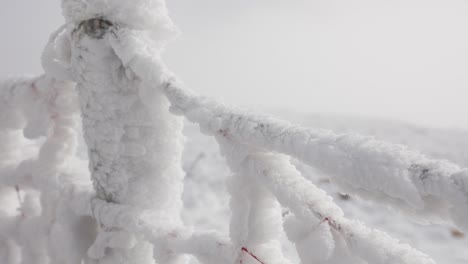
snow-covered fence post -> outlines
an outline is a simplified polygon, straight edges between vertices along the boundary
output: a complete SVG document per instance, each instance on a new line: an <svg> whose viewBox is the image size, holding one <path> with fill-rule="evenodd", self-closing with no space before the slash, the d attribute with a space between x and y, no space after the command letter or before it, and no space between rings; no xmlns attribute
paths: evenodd
<svg viewBox="0 0 468 264"><path fill-rule="evenodd" d="M183 173L180 164L182 148L182 119L169 113L169 103L161 91L154 87L154 81L150 86L140 77L133 72L112 47L109 38L117 36L111 30L120 30L141 33L147 37L145 45L153 46L160 50L168 35L175 32L166 10L164 1L158 0L116 1L101 1L63 0L62 5L67 23L69 35L64 37L69 44L69 69L77 87L82 115L84 136L89 152L89 166L98 201L92 204L105 205L92 208L100 228L96 241L89 251L89 255L100 263L122 263L149 264L154 263L153 257L158 263L185 263L184 258L175 255L163 244L153 246L133 230L136 226L125 226L126 222L120 221L124 226L113 225L115 219L103 219L115 205L127 206L133 210L140 211L151 219L152 214L159 212L170 218L173 229L168 231L167 237L178 237L177 227L181 226L180 214Z"/></svg>

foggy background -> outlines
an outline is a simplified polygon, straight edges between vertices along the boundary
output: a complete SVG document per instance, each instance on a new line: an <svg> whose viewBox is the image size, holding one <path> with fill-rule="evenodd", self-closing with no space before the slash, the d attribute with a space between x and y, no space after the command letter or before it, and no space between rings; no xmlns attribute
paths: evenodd
<svg viewBox="0 0 468 264"><path fill-rule="evenodd" d="M171 15L183 34L168 46L165 56L168 65L196 92L222 100L227 103L257 109L284 109L305 112L335 113L368 117L380 117L396 119L432 126L468 127L467 93L468 85L468 1L460 0L261 0L167 0ZM59 0L17 0L3 2L0 11L0 78L26 74L41 74L40 55L50 33L63 23Z"/></svg>

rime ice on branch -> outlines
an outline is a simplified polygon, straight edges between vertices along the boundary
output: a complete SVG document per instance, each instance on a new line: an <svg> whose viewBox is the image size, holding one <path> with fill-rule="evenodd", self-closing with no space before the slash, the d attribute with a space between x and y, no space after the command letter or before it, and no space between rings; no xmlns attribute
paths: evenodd
<svg viewBox="0 0 468 264"><path fill-rule="evenodd" d="M180 216L183 173L181 168L182 136L182 119L169 113L169 103L161 89L155 89L154 82L150 88L141 76L136 75L116 53L108 40L111 33L110 28L117 29L137 30L147 36L145 45L152 46L156 50L161 48L166 38L160 39L165 34L174 31L163 1L64 1L63 6L66 19L68 23L70 42L70 64L71 74L76 82L82 114L84 138L88 147L91 175L98 198L108 203L126 205L138 210L145 210L148 214L162 212L171 219L175 230L170 230L173 236L180 236L178 228L182 226ZM154 246L143 240L141 234L129 232L118 227L103 224L95 244L90 251L91 257L99 259L101 263L153 263L153 255L158 263L184 263L184 257L174 255L163 245ZM104 219L96 219L101 223L109 223Z"/></svg>
<svg viewBox="0 0 468 264"><path fill-rule="evenodd" d="M233 263L291 263L283 254L280 239L284 228L289 240L294 243L301 263L364 263L391 264L395 263L428 264L434 263L428 256L357 221L348 219L328 195L302 176L290 162L288 155L325 172L345 191L400 208L423 219L436 220L450 220L468 231L468 171L446 161L431 160L420 154L399 146L356 135L338 135L330 131L300 128L287 123L235 110L187 91L166 68L160 56L163 47L177 32L168 15L164 0L63 0L62 5L67 24L53 33L42 57L46 76L0 83L0 143L0 186L16 190L20 207L18 216L0 216L0 260L15 264L20 260L38 263L132 263L136 264L187 263L184 253L193 255L204 264ZM176 114L181 115L198 124L205 133L215 137L233 173L230 183L232 219L229 237L213 232L193 232L182 224L180 217L183 173L180 164L182 148L182 121ZM78 103L81 110L83 133L89 152L89 168L94 189L81 181L88 174L72 175L66 162L75 159ZM15 147L25 142L24 135L29 138L47 137L34 158L17 163L19 154ZM282 217L281 206L291 211Z"/></svg>
<svg viewBox="0 0 468 264"><path fill-rule="evenodd" d="M0 187L4 193L8 188L16 190L19 214L15 216L4 216L0 222L0 240L5 241L8 248L5 255L1 254L0 258L10 264L16 264L19 258L24 263L49 263L50 260L77 263L83 259L83 248L79 245L78 240L84 240L86 235L73 234L73 228L82 224L92 235L93 229L80 214L86 212L89 205L90 192L86 185L86 181L81 182L73 176L77 169L67 164L73 162L77 143L78 110L73 83L42 76L43 77L8 81L0 83L1 105L4 109L1 118L0 140L5 140L6 135L9 143L1 144L2 161L0 165ZM35 140L41 136L46 136L46 141L39 145L34 141L26 141L23 135ZM61 241L60 250L55 241Z"/></svg>
<svg viewBox="0 0 468 264"><path fill-rule="evenodd" d="M199 123L203 130L211 134L227 134L232 140L258 148L274 151L290 155L328 174L336 184L346 192L354 194L396 207L411 215L430 221L451 220L464 230L468 230L468 170L447 161L433 160L415 151L411 151L404 146L378 141L371 137L349 134L339 135L330 130L310 129L292 125L286 122L263 116L255 115L224 106L209 99L195 95L182 89L175 79L169 81L165 90L175 112L181 113L193 122Z"/></svg>
<svg viewBox="0 0 468 264"><path fill-rule="evenodd" d="M304 129L280 122L230 109L208 99L196 96L182 89L180 85L169 77L164 91L172 103L172 112L185 115L192 121L199 123L202 130L209 134L227 138L235 144L248 145L252 148L281 152L295 157L330 174L342 186L346 187L345 183L355 184L345 189L357 192L361 195L394 205L399 198L402 202L402 208L423 216L428 215L456 220L455 214L451 216L440 212L451 210L452 205L466 206L466 191L462 184L452 183L454 177L464 177L462 169L448 163L428 160L417 152L406 151L403 147L375 141L371 138L357 136L337 135L330 131ZM158 57L144 49L144 35L138 32L126 30L115 30L111 36L111 43L117 55L139 76L149 83L159 83L163 65ZM354 237L359 237L355 249L361 248L362 258L377 263L386 263L401 253L403 257L402 261L410 263L433 263L429 258L389 238L385 234L355 225L359 231L357 236L353 232L343 231L343 237L350 234ZM415 164L434 164L433 168L427 172L432 174L443 182L439 189L425 188L425 184L421 184L418 179L425 181L414 172ZM434 201L433 197L441 200L440 207L436 208L413 202L420 200ZM384 254L368 254L364 248L373 249L384 248ZM390 247L383 241L396 245ZM227 156L240 154L228 153ZM390 184L381 185L382 181ZM346 226L347 220L341 225ZM234 165L233 171L238 171ZM349 246L353 248L351 241Z"/></svg>

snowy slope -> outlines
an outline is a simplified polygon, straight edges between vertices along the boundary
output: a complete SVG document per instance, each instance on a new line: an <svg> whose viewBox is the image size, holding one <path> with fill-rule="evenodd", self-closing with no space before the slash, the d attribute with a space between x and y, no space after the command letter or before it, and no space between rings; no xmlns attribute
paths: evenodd
<svg viewBox="0 0 468 264"><path fill-rule="evenodd" d="M378 228L428 254L441 264L455 264L468 263L468 254L465 249L468 248L468 238L449 225L422 225L387 208L360 199L356 197L345 197L339 194L329 180L326 175L322 175L310 167L297 163L298 169L318 186L326 190L351 219L359 219L372 227ZM229 203L225 182L230 173L214 139L201 134L197 126L187 122L185 129L187 141L184 157L184 168L187 172L184 196L185 208L183 218L187 223L194 224L197 228L208 229L216 229L228 233ZM447 129L426 128L406 123L390 120L369 119L335 115L307 114L288 113L284 111L274 111L275 116L309 127L331 129L337 132L359 133L374 136L379 139L391 142L404 144L433 158L447 159L465 167L468 166L468 131ZM289 244L285 243L287 253L294 254Z"/></svg>

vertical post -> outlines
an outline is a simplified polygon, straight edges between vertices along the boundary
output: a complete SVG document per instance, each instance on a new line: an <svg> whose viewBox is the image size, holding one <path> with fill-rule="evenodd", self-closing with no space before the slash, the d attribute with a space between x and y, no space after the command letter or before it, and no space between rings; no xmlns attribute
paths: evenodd
<svg viewBox="0 0 468 264"><path fill-rule="evenodd" d="M180 211L182 206L181 197L183 189L183 172L180 165L182 149L182 119L169 113L169 102L157 88L151 91L150 96L144 96L144 77L138 76L117 56L109 41L110 30L119 28L141 32L147 32L150 37L159 32L155 28L166 19L164 2L159 0L117 1L83 1L65 0L63 2L64 14L71 27L71 70L76 82L82 114L84 137L89 151L89 167L98 199L110 203L130 206L135 209L163 212L181 226ZM122 233L128 233L115 227L101 225L97 243L102 243L96 248L103 248L102 252L94 253L94 257L100 263L152 264L155 259L157 263L185 263L184 258L176 256L167 248L155 248L138 235L130 234L122 243ZM159 42L155 38L147 39ZM155 44L148 41L147 45Z"/></svg>

